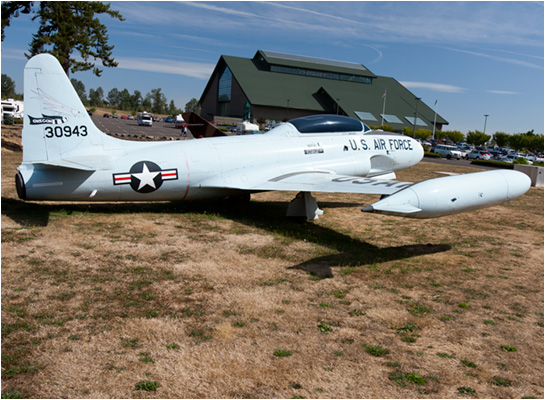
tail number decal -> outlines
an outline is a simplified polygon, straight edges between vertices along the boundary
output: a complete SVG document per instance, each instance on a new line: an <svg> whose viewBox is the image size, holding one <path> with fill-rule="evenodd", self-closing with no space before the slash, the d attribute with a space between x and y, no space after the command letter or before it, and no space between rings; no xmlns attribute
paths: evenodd
<svg viewBox="0 0 545 400"><path fill-rule="evenodd" d="M55 137L60 138L62 137L81 136L83 137L88 135L87 126L84 125L72 127L67 125L62 127L58 126L53 127L49 126L45 127L45 131L46 133L45 138L51 138Z"/></svg>

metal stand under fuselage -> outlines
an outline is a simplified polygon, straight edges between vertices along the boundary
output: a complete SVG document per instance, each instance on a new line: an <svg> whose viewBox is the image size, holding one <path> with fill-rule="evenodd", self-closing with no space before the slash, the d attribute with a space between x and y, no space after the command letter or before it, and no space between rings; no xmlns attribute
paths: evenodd
<svg viewBox="0 0 545 400"><path fill-rule="evenodd" d="M312 220L316 219L323 214L323 210L319 209L315 198L311 194L310 192L299 192L293 200L289 203L286 215L289 217L304 217L308 220Z"/></svg>

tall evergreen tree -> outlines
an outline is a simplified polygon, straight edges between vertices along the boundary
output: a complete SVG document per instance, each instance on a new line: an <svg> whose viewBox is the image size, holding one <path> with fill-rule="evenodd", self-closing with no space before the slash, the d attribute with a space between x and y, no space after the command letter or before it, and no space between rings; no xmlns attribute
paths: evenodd
<svg viewBox="0 0 545 400"><path fill-rule="evenodd" d="M200 111L198 103L198 101L196 98L192 98L185 106L185 111L187 112L191 111L197 113L201 112Z"/></svg>
<svg viewBox="0 0 545 400"><path fill-rule="evenodd" d="M84 105L88 105L89 103L88 98L87 100L86 90L85 86L83 82L73 78L70 80L80 99Z"/></svg>
<svg viewBox="0 0 545 400"><path fill-rule="evenodd" d="M115 107L119 106L119 102L120 98L119 90L116 88L114 88L110 90L107 95L107 100L109 104L110 107Z"/></svg>
<svg viewBox="0 0 545 400"><path fill-rule="evenodd" d="M71 72L83 71L92 69L95 75L100 76L103 71L95 65L95 60L100 59L104 67L114 67L118 65L114 60L112 56L113 45L108 44L109 39L106 28L95 15L100 14L106 14L121 21L125 20L118 11L110 9L110 4L98 2L74 1L41 1L37 7L36 15L31 20L39 19L40 25L37 33L33 37L27 58L46 52L51 54L58 59L67 75ZM32 12L34 2L4 2L2 6L2 41L4 33L4 28L9 25L11 18L17 16L19 12ZM77 51L79 55L72 55Z"/></svg>
<svg viewBox="0 0 545 400"><path fill-rule="evenodd" d="M161 114L165 114L167 109L167 99L165 95L161 92L161 88L156 88L158 89L152 89L151 93L152 103L152 112L154 113Z"/></svg>
<svg viewBox="0 0 545 400"><path fill-rule="evenodd" d="M102 107L104 104L104 92L102 88L103 87L98 87L96 90L92 89L89 90L89 101L91 106Z"/></svg>
<svg viewBox="0 0 545 400"><path fill-rule="evenodd" d="M10 22L13 17L18 17L20 13L26 14L30 13L33 2L27 1L8 1L2 2L1 9L1 40L3 41L5 38L5 28L10 26Z"/></svg>
<svg viewBox="0 0 545 400"><path fill-rule="evenodd" d="M13 100L16 96L15 87L15 83L9 76L5 74L1 74L1 93L2 99L12 98Z"/></svg>

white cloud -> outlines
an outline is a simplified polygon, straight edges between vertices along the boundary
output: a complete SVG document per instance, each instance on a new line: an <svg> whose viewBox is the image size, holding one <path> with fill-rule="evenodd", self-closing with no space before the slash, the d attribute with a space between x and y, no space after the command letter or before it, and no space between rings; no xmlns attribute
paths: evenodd
<svg viewBox="0 0 545 400"><path fill-rule="evenodd" d="M518 95L521 93L511 91L493 90L488 90L485 92L494 94L509 95Z"/></svg>
<svg viewBox="0 0 545 400"><path fill-rule="evenodd" d="M535 64L530 62L524 61L519 58L509 58L497 56L492 55L487 53L474 51L465 50L442 46L441 48L452 51L471 55L483 58L491 59L495 61L513 64L532 68L539 69L543 69L543 63L539 64Z"/></svg>
<svg viewBox="0 0 545 400"><path fill-rule="evenodd" d="M115 60L119 63L118 68L136 70L157 73L163 73L187 76L194 78L208 80L215 66L214 64L180 61L152 58L118 58Z"/></svg>
<svg viewBox="0 0 545 400"><path fill-rule="evenodd" d="M27 60L26 56L25 55L26 50L21 49L9 48L3 47L1 53L1 58L4 59L26 60Z"/></svg>
<svg viewBox="0 0 545 400"><path fill-rule="evenodd" d="M462 93L467 90L464 88L446 84L425 82L420 82L402 81L401 84L407 88L414 89L425 89L439 92L458 93Z"/></svg>

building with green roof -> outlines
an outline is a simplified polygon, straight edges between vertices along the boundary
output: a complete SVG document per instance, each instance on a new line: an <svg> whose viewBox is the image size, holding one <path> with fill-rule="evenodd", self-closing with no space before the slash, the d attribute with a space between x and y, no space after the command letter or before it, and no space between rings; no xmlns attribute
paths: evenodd
<svg viewBox="0 0 545 400"><path fill-rule="evenodd" d="M405 127L413 128L416 120L416 129L433 129L434 119L437 131L449 123L393 78L378 76L361 64L322 59L258 50L252 59L222 55L219 60L203 92L200 101L202 115L212 117L230 117L256 120L260 119L282 121L313 114L338 114L356 118L371 126L389 125L399 132Z"/></svg>

